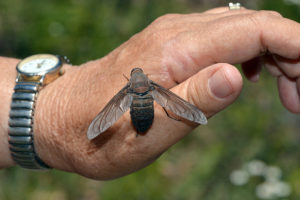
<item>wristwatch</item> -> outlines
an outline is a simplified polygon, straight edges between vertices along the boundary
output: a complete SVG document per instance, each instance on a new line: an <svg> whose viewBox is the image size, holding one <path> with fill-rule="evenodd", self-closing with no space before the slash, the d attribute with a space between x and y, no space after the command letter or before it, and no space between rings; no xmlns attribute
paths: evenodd
<svg viewBox="0 0 300 200"><path fill-rule="evenodd" d="M11 155L14 161L23 168L32 169L49 169L50 167L40 159L35 150L34 145L34 119L35 103L39 92L42 87L50 83L63 74L63 71L62 67L64 63L69 63L69 61L66 57L48 54L38 54L26 58L19 62L16 67L17 72L16 83L12 97L11 108L9 115L9 129L8 131L9 135L8 139Z"/></svg>

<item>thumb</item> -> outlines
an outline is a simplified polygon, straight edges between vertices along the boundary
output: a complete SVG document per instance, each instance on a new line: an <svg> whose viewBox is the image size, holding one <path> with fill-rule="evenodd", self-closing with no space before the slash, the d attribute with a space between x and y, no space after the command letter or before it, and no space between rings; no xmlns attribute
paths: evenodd
<svg viewBox="0 0 300 200"><path fill-rule="evenodd" d="M205 115L208 118L214 115L233 103L240 93L242 88L242 77L239 71L234 66L224 63L220 63L207 67L172 89L173 92L194 105L200 109ZM152 127L145 136L149 140L140 141L141 149L146 149L143 147L151 145L151 154L155 155L154 158L155 158L168 148L177 142L191 131L191 129L196 127L197 124L187 122L183 123L180 121L170 120L160 106L156 106L155 111L156 113ZM208 120L208 125L210 124Z"/></svg>
<svg viewBox="0 0 300 200"><path fill-rule="evenodd" d="M174 88L173 87L173 92L177 93L177 94L196 106L202 111L203 111L206 117L210 117L215 114L219 112L225 108L232 103L237 98L241 91L243 82L242 81L242 77L240 73L234 66L224 63L219 63L208 67L202 70L184 82Z"/></svg>

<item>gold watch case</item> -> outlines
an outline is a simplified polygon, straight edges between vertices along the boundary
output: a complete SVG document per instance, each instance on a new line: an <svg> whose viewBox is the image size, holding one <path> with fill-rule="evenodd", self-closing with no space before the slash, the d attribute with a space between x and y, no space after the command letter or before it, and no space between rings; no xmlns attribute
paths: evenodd
<svg viewBox="0 0 300 200"><path fill-rule="evenodd" d="M63 67L63 57L61 56L49 54L37 54L26 58L19 62L16 68L18 73L16 80L17 81L23 81L38 82L42 85L46 85L54 80L63 74L62 65Z"/></svg>

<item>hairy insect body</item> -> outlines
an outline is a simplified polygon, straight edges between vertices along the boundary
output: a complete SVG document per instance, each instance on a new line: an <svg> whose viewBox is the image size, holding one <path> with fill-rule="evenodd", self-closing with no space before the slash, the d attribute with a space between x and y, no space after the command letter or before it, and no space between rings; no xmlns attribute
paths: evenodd
<svg viewBox="0 0 300 200"><path fill-rule="evenodd" d="M132 122L138 133L145 133L150 127L154 118L154 111L153 102L154 100L164 108L171 111L177 115L200 124L206 124L207 120L204 114L196 107L175 94L152 81L144 74L142 68L134 68L131 72L131 77L127 84L115 95L95 118L90 125L87 133L88 139L92 139L104 132L110 127L129 109L130 109L131 118Z"/></svg>
<svg viewBox="0 0 300 200"><path fill-rule="evenodd" d="M130 113L132 122L138 133L143 133L147 131L152 124L154 117L153 97L152 96L149 92L150 92L152 88L151 88L149 80L145 74L142 71L138 70L131 74L131 86L128 91L132 93L133 98L132 103L130 107Z"/></svg>
<svg viewBox="0 0 300 200"><path fill-rule="evenodd" d="M134 94L133 96L133 100L130 109L130 113L132 122L137 131L137 132L142 133L146 132L152 124L154 117L154 113L153 100L152 96L148 93L142 96Z"/></svg>

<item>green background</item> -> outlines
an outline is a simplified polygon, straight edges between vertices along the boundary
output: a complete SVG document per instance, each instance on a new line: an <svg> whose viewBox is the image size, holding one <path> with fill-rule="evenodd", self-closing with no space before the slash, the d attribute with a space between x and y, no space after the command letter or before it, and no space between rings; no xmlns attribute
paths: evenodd
<svg viewBox="0 0 300 200"><path fill-rule="evenodd" d="M287 199L300 199L300 127L299 123L300 117L285 110L281 104L276 90L276 80L263 70L260 82L253 84L245 80L242 94L234 104L211 119L208 125L192 132L163 155L155 162L144 169L125 177L110 181L96 181L84 178L78 175L54 170L40 173L23 170L18 167L0 170L0 199L41 200L53 199L59 200L130 199L162 199L249 200L257 199L254 188L264 180L258 177L251 178L247 184L242 186L235 186L229 181L229 176L232 171L241 168L246 162L257 159L264 161L266 164L279 166L282 170L282 180L288 183L292 189L292 193ZM4 56L22 58L32 54L44 52L66 55L77 65L90 60L99 58L104 56L151 23L156 18L167 13L181 13L200 12L213 7L228 5L228 1L188 0L156 0L150 1L140 0L54 0L50 1L32 0L0 0L0 55ZM276 10L286 17L300 21L300 4L291 0L258 0L256 1L241 1L246 8L257 9Z"/></svg>

